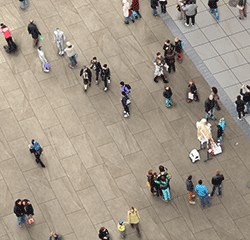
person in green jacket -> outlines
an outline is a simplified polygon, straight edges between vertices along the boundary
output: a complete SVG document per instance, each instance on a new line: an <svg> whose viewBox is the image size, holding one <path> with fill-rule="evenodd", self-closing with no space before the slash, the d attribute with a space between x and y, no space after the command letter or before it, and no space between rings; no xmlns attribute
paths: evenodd
<svg viewBox="0 0 250 240"><path fill-rule="evenodd" d="M160 185L161 188L163 193L163 199L164 201L168 201L172 199L170 198L169 183L169 176L168 174L166 175L162 175L158 178L157 179L155 182Z"/></svg>

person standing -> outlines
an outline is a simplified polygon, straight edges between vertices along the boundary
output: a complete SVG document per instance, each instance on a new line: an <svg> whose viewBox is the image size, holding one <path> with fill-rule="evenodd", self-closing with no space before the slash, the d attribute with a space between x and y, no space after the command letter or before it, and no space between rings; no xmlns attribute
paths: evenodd
<svg viewBox="0 0 250 240"><path fill-rule="evenodd" d="M245 101L241 100L241 96L239 95L238 94L237 99L235 102L236 106L236 110L238 113L238 119L241 120L242 120L241 115L242 114L243 114L243 118L245 118L245 114L244 109L245 107L244 102Z"/></svg>
<svg viewBox="0 0 250 240"><path fill-rule="evenodd" d="M1 23L1 33L3 33L6 41L8 45L10 51L14 43L13 42L12 36L8 27L9 26L4 25L6 24Z"/></svg>
<svg viewBox="0 0 250 240"><path fill-rule="evenodd" d="M120 231L122 239L123 238L127 237L126 236L126 231L125 233L126 230L125 225L129 224L126 222L120 221L118 224L118 230Z"/></svg>
<svg viewBox="0 0 250 240"><path fill-rule="evenodd" d="M154 61L154 65L158 64L157 63L157 60L160 60L164 66L165 62L165 60L163 56L162 56L160 52L157 52L156 57Z"/></svg>
<svg viewBox="0 0 250 240"><path fill-rule="evenodd" d="M68 47L63 50L66 52L66 53L70 61L71 65L68 66L73 69L75 65L76 67L77 63L75 55L74 45L73 45L69 42L66 43L67 46Z"/></svg>
<svg viewBox="0 0 250 240"><path fill-rule="evenodd" d="M159 0L161 7L161 13L165 14L166 12L166 10L167 0Z"/></svg>
<svg viewBox="0 0 250 240"><path fill-rule="evenodd" d="M204 198L208 206L212 205L211 204L209 201L208 196L208 190L206 186L202 184L202 180L199 180L197 186L196 184L195 190L198 194L199 195L202 206L205 207Z"/></svg>
<svg viewBox="0 0 250 240"><path fill-rule="evenodd" d="M171 107L173 103L172 103L171 99L172 95L172 91L170 87L166 85L165 84L165 89L163 93L164 98L165 96L166 101L166 105L167 107Z"/></svg>
<svg viewBox="0 0 250 240"><path fill-rule="evenodd" d="M244 86L243 84L240 90L240 94L243 96L243 100L247 108L247 112L245 113L249 114L250 112L250 86L249 86L245 84ZM245 87L247 88L245 93L243 93L243 88Z"/></svg>
<svg viewBox="0 0 250 240"><path fill-rule="evenodd" d="M90 69L93 69L96 73L96 84L98 84L98 80L99 74L100 74L102 69L101 66L100 62L98 62L96 57L93 57L93 58L90 63Z"/></svg>
<svg viewBox="0 0 250 240"><path fill-rule="evenodd" d="M133 229L135 224L135 226L139 237L142 235L140 235L139 224L140 218L139 213L136 208L133 207L132 206L128 212L128 223L132 225L131 226Z"/></svg>
<svg viewBox="0 0 250 240"><path fill-rule="evenodd" d="M158 82L157 78L160 77L162 78L163 82L164 83L168 83L167 78L164 77L164 71L163 73L164 64L160 61L162 60L157 59L156 62L155 66L154 79L154 80L157 84Z"/></svg>
<svg viewBox="0 0 250 240"><path fill-rule="evenodd" d="M177 52L178 60L180 64L182 60L182 56L181 53L183 45L183 41L178 39L179 38L175 38L175 52Z"/></svg>
<svg viewBox="0 0 250 240"><path fill-rule="evenodd" d="M158 0L151 0L151 7L153 10L153 14L157 19L158 17L157 12L158 4Z"/></svg>
<svg viewBox="0 0 250 240"><path fill-rule="evenodd" d="M132 3L132 7L133 11L135 11L141 19L141 17L142 17L139 11L139 0L133 0Z"/></svg>
<svg viewBox="0 0 250 240"><path fill-rule="evenodd" d="M49 72L49 66L48 61L45 56L45 54L42 49L42 46L40 46L40 48L39 46L37 50L38 54L38 55L42 64L42 68L44 72Z"/></svg>
<svg viewBox="0 0 250 240"><path fill-rule="evenodd" d="M104 81L104 85L105 85L104 91L107 91L108 89L107 84L110 83L110 77L111 73L110 75L110 70L107 66L107 64L104 64L102 69L101 72L102 81Z"/></svg>
<svg viewBox="0 0 250 240"><path fill-rule="evenodd" d="M237 7L239 8L239 13L240 15L239 19L242 20L246 17L247 17L246 4L246 0L239 0Z"/></svg>
<svg viewBox="0 0 250 240"><path fill-rule="evenodd" d="M122 80L122 82L120 82L121 92L125 92L127 96L128 96L128 95L131 91L131 86L129 84L125 84Z"/></svg>
<svg viewBox="0 0 250 240"><path fill-rule="evenodd" d="M218 196L221 196L222 192L221 187L222 181L224 180L224 176L222 174L221 175L219 170L216 170L216 176L212 178L211 182L213 185L212 191L210 197L211 198L213 198L213 196L216 190L217 187L218 189Z"/></svg>
<svg viewBox="0 0 250 240"><path fill-rule="evenodd" d="M164 52L164 56L166 57L167 51L170 50L172 51L172 49L173 51L175 47L174 46L170 41L171 40L166 40L163 47Z"/></svg>
<svg viewBox="0 0 250 240"><path fill-rule="evenodd" d="M20 199L18 199L15 201L14 212L16 215L18 219L18 223L20 228L22 228L23 223L26 223L25 212L24 207L22 203L22 200Z"/></svg>
<svg viewBox="0 0 250 240"><path fill-rule="evenodd" d="M124 118L126 118L130 116L128 104L128 101L127 103L128 98L127 94L123 91L124 92L121 92L122 97L121 102L124 109Z"/></svg>
<svg viewBox="0 0 250 240"><path fill-rule="evenodd" d="M40 157L43 151L43 150L38 142L33 139L32 139L31 143L33 144L31 145L29 145L30 153L34 153L34 156L35 154L37 164L39 164L39 162L44 169L45 167L45 166L41 160Z"/></svg>
<svg viewBox="0 0 250 240"><path fill-rule="evenodd" d="M220 146L222 143L222 139L225 127L225 120L226 119L222 118L219 120L219 124L217 126L218 130L217 131L217 141Z"/></svg>
<svg viewBox="0 0 250 240"><path fill-rule="evenodd" d="M188 193L189 201L190 204L195 204L195 201L194 203L193 199L195 196L193 193L194 189L194 186L192 182L192 175L189 175L187 180L186 181L186 185Z"/></svg>
<svg viewBox="0 0 250 240"><path fill-rule="evenodd" d="M88 83L90 88L91 86L91 82L92 74L90 69L85 66L84 65L80 71L80 75L81 77L82 75L83 81L85 92L87 91L88 85Z"/></svg>
<svg viewBox="0 0 250 240"><path fill-rule="evenodd" d="M194 82L195 81L189 80L189 84L188 86L190 89L189 93L190 93L193 95L192 99L188 97L187 103L188 102L192 102L194 98L195 101L199 101L198 95L197 92L197 88Z"/></svg>
<svg viewBox="0 0 250 240"><path fill-rule="evenodd" d="M123 0L123 11L126 22L125 20L125 24L129 24L129 18L134 24L134 21L132 17L133 16L129 16L129 2L127 0Z"/></svg>
<svg viewBox="0 0 250 240"><path fill-rule="evenodd" d="M165 59L168 66L168 72L171 73L171 70L172 68L175 73L175 52L172 50L168 49L165 56Z"/></svg>
<svg viewBox="0 0 250 240"><path fill-rule="evenodd" d="M211 117L212 120L216 120L216 118L214 116L214 111L215 103L213 95L209 95L209 97L205 102L205 112L207 113L206 115L206 119L208 122L208 118Z"/></svg>
<svg viewBox="0 0 250 240"><path fill-rule="evenodd" d="M196 10L198 6L191 0L189 0L186 5L182 5L182 10L185 11L186 11L186 22L185 24L188 28L190 19L190 17L192 22L191 25L194 26L195 24L195 20Z"/></svg>
<svg viewBox="0 0 250 240"><path fill-rule="evenodd" d="M21 4L21 7L19 8L24 9L25 8L24 4L25 4L27 8L28 6L27 0L19 0Z"/></svg>
<svg viewBox="0 0 250 240"><path fill-rule="evenodd" d="M213 15L215 12L216 20L219 21L219 19L218 9L217 2L220 0L210 0L208 1L208 5L210 8L210 13Z"/></svg>
<svg viewBox="0 0 250 240"><path fill-rule="evenodd" d="M22 202L23 208L24 206L25 214L27 219L29 224L35 223L34 222L34 217L33 219L34 211L33 207L32 205L28 199L23 199Z"/></svg>
<svg viewBox="0 0 250 240"><path fill-rule="evenodd" d="M220 111L221 109L218 103L218 101L220 98L218 94L218 89L216 87L212 87L211 90L211 94L212 94L214 98L215 104L217 110Z"/></svg>
<svg viewBox="0 0 250 240"><path fill-rule="evenodd" d="M155 182L160 185L163 195L163 198L162 199L167 202L171 200L170 196L169 185L169 175L160 175Z"/></svg>
<svg viewBox="0 0 250 240"><path fill-rule="evenodd" d="M56 28L55 32L54 30L54 43L56 43L59 50L59 55L62 56L64 55L64 43L66 40L66 38L63 31L62 32L59 28Z"/></svg>
<svg viewBox="0 0 250 240"><path fill-rule="evenodd" d="M55 233L56 232L51 232L51 236L50 236L49 240L62 240L61 236Z"/></svg>
<svg viewBox="0 0 250 240"><path fill-rule="evenodd" d="M159 166L159 172L160 170L158 177L162 176L163 175L167 177L169 182L168 181L169 187L170 190L170 181L172 177L171 173L169 172L167 168L162 165Z"/></svg>
<svg viewBox="0 0 250 240"><path fill-rule="evenodd" d="M34 39L35 46L37 46L39 41L39 34L41 37L41 34L38 29L36 25L34 24L33 20L30 20L30 24L28 26L28 30L29 34L31 34L33 39Z"/></svg>
<svg viewBox="0 0 250 240"><path fill-rule="evenodd" d="M109 234L108 230L104 227L101 227L99 231L99 238L102 240L109 240L110 237Z"/></svg>

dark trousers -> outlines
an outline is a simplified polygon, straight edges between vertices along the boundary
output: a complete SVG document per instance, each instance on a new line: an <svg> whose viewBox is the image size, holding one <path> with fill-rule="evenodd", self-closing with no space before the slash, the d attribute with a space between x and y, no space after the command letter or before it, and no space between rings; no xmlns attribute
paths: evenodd
<svg viewBox="0 0 250 240"><path fill-rule="evenodd" d="M138 12L140 11L136 11L136 12L140 18L142 17L140 13Z"/></svg>
<svg viewBox="0 0 250 240"><path fill-rule="evenodd" d="M135 225L136 229L138 233L139 234L140 234L139 227L139 223L135 224L134 224L131 223L131 226L133 229L134 225Z"/></svg>
<svg viewBox="0 0 250 240"><path fill-rule="evenodd" d="M96 73L96 81L98 81L98 79L100 71L95 71Z"/></svg>
<svg viewBox="0 0 250 240"><path fill-rule="evenodd" d="M221 109L219 105L218 106L218 101L216 99L215 103L216 109L219 111Z"/></svg>
<svg viewBox="0 0 250 240"><path fill-rule="evenodd" d="M171 70L172 68L175 73L175 62L172 63L168 63L169 69L168 67L168 72L171 73Z"/></svg>
<svg viewBox="0 0 250 240"><path fill-rule="evenodd" d="M103 79L102 79L104 82L105 88L107 88L107 77L103 77Z"/></svg>
<svg viewBox="0 0 250 240"><path fill-rule="evenodd" d="M193 92L194 98L194 99L198 99L198 97L197 90L194 94Z"/></svg>
<svg viewBox="0 0 250 240"><path fill-rule="evenodd" d="M213 185L212 191L211 194L211 198L213 196L217 187L218 187L218 195L220 196L222 192L221 189L221 185Z"/></svg>
<svg viewBox="0 0 250 240"><path fill-rule="evenodd" d="M164 195L163 194L159 184L158 184L154 182L153 182L151 186L151 192L153 193L155 189L157 197Z"/></svg>
<svg viewBox="0 0 250 240"><path fill-rule="evenodd" d="M124 112L125 110L128 114L129 113L129 109L128 105L124 105Z"/></svg>
<svg viewBox="0 0 250 240"><path fill-rule="evenodd" d="M10 37L6 39L6 41L10 49L12 47L13 43L12 37Z"/></svg>
<svg viewBox="0 0 250 240"><path fill-rule="evenodd" d="M166 13L166 2L160 2L161 7L161 11L162 13Z"/></svg>
<svg viewBox="0 0 250 240"><path fill-rule="evenodd" d="M239 119L241 119L241 112L244 118L245 117L245 113L244 110L242 111L238 111L237 110Z"/></svg>
<svg viewBox="0 0 250 240"><path fill-rule="evenodd" d="M189 21L190 17L193 25L195 24L195 15L190 16L186 15L186 23L189 24Z"/></svg>

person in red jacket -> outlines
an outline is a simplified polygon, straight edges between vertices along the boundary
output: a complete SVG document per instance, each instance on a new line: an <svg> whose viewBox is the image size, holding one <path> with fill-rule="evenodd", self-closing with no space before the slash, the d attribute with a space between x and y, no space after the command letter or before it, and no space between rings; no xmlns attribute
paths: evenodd
<svg viewBox="0 0 250 240"><path fill-rule="evenodd" d="M133 11L135 11L141 19L141 17L142 17L140 13L139 12L139 0L133 0L132 3L132 7Z"/></svg>
<svg viewBox="0 0 250 240"><path fill-rule="evenodd" d="M6 40L9 47L10 50L13 44L12 36L8 27L2 23L1 24L1 31L4 35Z"/></svg>

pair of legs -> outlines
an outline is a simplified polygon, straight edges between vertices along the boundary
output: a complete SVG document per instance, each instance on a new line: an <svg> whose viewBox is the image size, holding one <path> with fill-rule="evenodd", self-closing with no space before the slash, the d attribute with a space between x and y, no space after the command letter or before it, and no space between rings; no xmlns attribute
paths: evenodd
<svg viewBox="0 0 250 240"><path fill-rule="evenodd" d="M217 7L216 9L214 9L210 8L210 13L213 14L215 13L216 19L217 20L219 21L219 16Z"/></svg>
<svg viewBox="0 0 250 240"><path fill-rule="evenodd" d="M133 229L135 225L138 235L139 234L140 236L139 223L133 224L131 222L131 226Z"/></svg>
<svg viewBox="0 0 250 240"><path fill-rule="evenodd" d="M192 202L193 200L193 191L188 191L188 194L189 202Z"/></svg>
<svg viewBox="0 0 250 240"><path fill-rule="evenodd" d="M184 20L186 20L186 13L181 9L179 16L180 21L183 17Z"/></svg>
<svg viewBox="0 0 250 240"><path fill-rule="evenodd" d="M8 44L10 50L12 48L13 42L12 37L10 37L6 39L7 44Z"/></svg>
<svg viewBox="0 0 250 240"><path fill-rule="evenodd" d="M172 68L175 73L175 62L172 63L168 63L169 69L168 67L168 72L171 73L171 70Z"/></svg>
<svg viewBox="0 0 250 240"><path fill-rule="evenodd" d="M142 17L139 11L136 11L136 12L140 18Z"/></svg>
<svg viewBox="0 0 250 240"><path fill-rule="evenodd" d="M166 201L170 200L170 194L169 187L166 189L162 189L164 200Z"/></svg>
<svg viewBox="0 0 250 240"><path fill-rule="evenodd" d="M158 82L157 78L159 77L162 78L162 79L164 83L168 83L168 82L165 78L163 74L159 76L157 76L153 79L155 80L153 81Z"/></svg>
<svg viewBox="0 0 250 240"><path fill-rule="evenodd" d="M190 16L186 15L186 24L189 25L190 17L191 19L192 25L196 24L195 23L195 15Z"/></svg>
<svg viewBox="0 0 250 240"><path fill-rule="evenodd" d="M98 80L100 73L100 71L95 71L96 73L96 84L98 84Z"/></svg>
<svg viewBox="0 0 250 240"><path fill-rule="evenodd" d="M157 14L157 9L155 9L157 8L153 9L153 14L156 18Z"/></svg>
<svg viewBox="0 0 250 240"><path fill-rule="evenodd" d="M246 6L244 6L243 10L239 10L240 18L241 20L245 18L246 16L247 18L247 15Z"/></svg>
<svg viewBox="0 0 250 240"><path fill-rule="evenodd" d="M250 111L250 102L246 102L245 104L247 108L247 112L249 115Z"/></svg>
<svg viewBox="0 0 250 240"><path fill-rule="evenodd" d="M91 79L85 79L83 80L85 92L87 91L88 85L88 83L91 88Z"/></svg>
<svg viewBox="0 0 250 240"><path fill-rule="evenodd" d="M126 236L126 234L125 229L124 231L120 231L122 238L125 238Z"/></svg>
<svg viewBox="0 0 250 240"><path fill-rule="evenodd" d="M205 207L204 198L206 202L209 207L211 203L209 202L208 195L204 196L199 196L200 198L201 203L203 207Z"/></svg>
<svg viewBox="0 0 250 240"><path fill-rule="evenodd" d="M214 194L217 187L218 187L218 196L220 196L222 192L221 187L221 185L213 185L212 192L211 191L211 196L212 198Z"/></svg>
<svg viewBox="0 0 250 240"><path fill-rule="evenodd" d="M245 113L244 110L242 111L238 111L238 116L240 120L241 118L241 113L243 115L243 119L245 117Z"/></svg>
<svg viewBox="0 0 250 240"><path fill-rule="evenodd" d="M215 119L214 114L214 108L213 108L209 111L210 112L206 114L206 115L207 120L210 116L212 118L210 119Z"/></svg>
<svg viewBox="0 0 250 240"><path fill-rule="evenodd" d="M166 4L167 6L166 2L160 2L161 8L161 13L166 13Z"/></svg>
<svg viewBox="0 0 250 240"><path fill-rule="evenodd" d="M26 215L27 219L29 224L32 224L34 221L33 215L29 214L31 215Z"/></svg>
<svg viewBox="0 0 250 240"><path fill-rule="evenodd" d="M27 7L28 5L27 0L24 0L20 2L21 4L21 8L24 9L25 8L24 3Z"/></svg>
<svg viewBox="0 0 250 240"><path fill-rule="evenodd" d="M64 46L63 41L57 41L57 46L59 50L59 55L61 55L61 57L64 53Z"/></svg>
<svg viewBox="0 0 250 240"><path fill-rule="evenodd" d="M73 68L74 68L75 65L77 65L77 63L75 55L71 56L73 57L69 57L70 63L71 63L70 67Z"/></svg>
<svg viewBox="0 0 250 240"><path fill-rule="evenodd" d="M177 53L178 61L181 62L182 58L181 51L181 49L177 51Z"/></svg>
<svg viewBox="0 0 250 240"><path fill-rule="evenodd" d="M108 81L108 80L105 76L103 79L105 87L104 90L105 91L109 90L108 89L107 85ZM109 80L109 81L110 81L111 80Z"/></svg>
<svg viewBox="0 0 250 240"><path fill-rule="evenodd" d="M26 218L24 214L23 216L19 217L18 218L18 223L20 228L22 228L22 224L25 223L26 223Z"/></svg>
<svg viewBox="0 0 250 240"><path fill-rule="evenodd" d="M171 99L167 98L166 99L166 106L168 107L172 106L172 102Z"/></svg>
<svg viewBox="0 0 250 240"><path fill-rule="evenodd" d="M125 17L126 21L124 22L127 24L129 24L129 18L134 24L134 21L132 17L133 16L128 16L130 17Z"/></svg>

